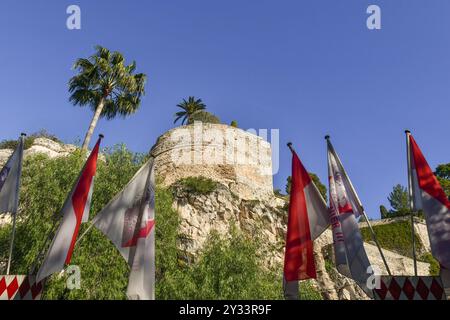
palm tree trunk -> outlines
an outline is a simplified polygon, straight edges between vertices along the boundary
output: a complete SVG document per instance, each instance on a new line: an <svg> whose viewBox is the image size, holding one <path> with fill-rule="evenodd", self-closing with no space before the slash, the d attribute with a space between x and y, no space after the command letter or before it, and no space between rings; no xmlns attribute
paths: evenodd
<svg viewBox="0 0 450 320"><path fill-rule="evenodd" d="M87 132L82 146L82 150L86 151L88 147L93 133L104 106L105 99L103 98L102 98L99 103L97 107L93 117L90 124L89 128Z"/></svg>

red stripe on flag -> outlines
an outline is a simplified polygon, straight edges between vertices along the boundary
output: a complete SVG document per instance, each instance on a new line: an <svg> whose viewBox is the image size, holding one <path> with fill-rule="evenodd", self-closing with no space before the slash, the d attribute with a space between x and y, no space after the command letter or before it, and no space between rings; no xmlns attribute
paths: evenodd
<svg viewBox="0 0 450 320"><path fill-rule="evenodd" d="M137 233L137 234L132 237L129 241L122 245L122 247L129 247L136 246L137 242L139 238L146 238L151 231L154 225L155 225L155 221L153 220L148 220L146 226L140 229Z"/></svg>
<svg viewBox="0 0 450 320"><path fill-rule="evenodd" d="M65 260L65 264L69 264L70 262L74 247L81 223L84 211L89 194L90 188L96 171L96 167L99 148L99 146L101 139L98 140L88 159L85 167L81 175L78 183L74 192L72 196L72 203L76 218L76 225L74 231L69 249Z"/></svg>
<svg viewBox="0 0 450 320"><path fill-rule="evenodd" d="M440 202L450 210L450 202L447 197L440 184L427 162L416 142L411 134L410 137L411 152L413 156L416 170L418 178L419 187L429 194L431 196L436 199Z"/></svg>
<svg viewBox="0 0 450 320"><path fill-rule="evenodd" d="M290 197L286 244L285 250L284 273L285 279L288 281L302 280L312 278L316 278L316 272L313 253L313 244L311 238L307 208L305 193L305 188L311 183L311 179L295 152L293 152L292 165L292 175Z"/></svg>

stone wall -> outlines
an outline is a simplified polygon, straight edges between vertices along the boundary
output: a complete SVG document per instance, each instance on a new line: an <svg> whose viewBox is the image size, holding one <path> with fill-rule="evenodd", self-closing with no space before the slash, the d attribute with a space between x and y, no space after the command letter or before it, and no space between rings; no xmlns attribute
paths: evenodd
<svg viewBox="0 0 450 320"><path fill-rule="evenodd" d="M180 179L191 176L203 176L219 182L227 186L233 193L238 194L244 199L263 199L273 195L271 151L270 143L255 135L240 129L221 124L197 123L191 125L174 128L159 137L151 152L155 159L155 165L156 175L162 179L163 185L168 186Z"/></svg>

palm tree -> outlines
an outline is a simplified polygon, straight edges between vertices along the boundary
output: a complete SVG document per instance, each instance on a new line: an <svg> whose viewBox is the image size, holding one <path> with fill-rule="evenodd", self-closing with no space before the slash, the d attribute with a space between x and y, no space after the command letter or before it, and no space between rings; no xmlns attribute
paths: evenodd
<svg viewBox="0 0 450 320"><path fill-rule="evenodd" d="M82 150L86 150L89 144L93 132L100 117L106 117L108 120L120 115L124 117L137 111L141 101L141 96L145 94L144 88L146 80L146 75L142 73L134 73L137 64L133 61L130 65L125 65L125 60L122 54L118 52L111 52L107 49L100 46L95 46L96 53L87 59L83 58L79 58L75 63L73 68L77 70L78 74L70 79L69 84L69 91L71 95L69 99L74 105L84 106L88 106L95 112L87 132L82 146Z"/></svg>
<svg viewBox="0 0 450 320"><path fill-rule="evenodd" d="M187 101L184 98L182 102L176 105L184 111L175 112L175 118L174 122L175 124L178 120L182 119L182 125L184 125L189 119L192 115L202 110L206 110L206 105L205 105L200 98L196 100L194 96L190 96Z"/></svg>

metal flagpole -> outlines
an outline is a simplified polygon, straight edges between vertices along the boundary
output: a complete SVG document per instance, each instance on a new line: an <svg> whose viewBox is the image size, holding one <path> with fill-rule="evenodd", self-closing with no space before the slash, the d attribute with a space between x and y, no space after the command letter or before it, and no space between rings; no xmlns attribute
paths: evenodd
<svg viewBox="0 0 450 320"><path fill-rule="evenodd" d="M368 226L373 240L375 243L385 266L389 276L391 276L392 275L386 259L373 229L364 208L360 199L351 181L348 177L348 175L338 155L335 151L330 141L330 136L326 134L325 138L327 141L327 143L336 158L338 164L347 178L350 187L355 199L362 210L362 215L363 215Z"/></svg>
<svg viewBox="0 0 450 320"><path fill-rule="evenodd" d="M408 179L408 192L410 208L411 214L410 213L411 219L411 224L412 246L412 250L414 266L414 273L416 277L417 275L417 260L415 247L415 243L414 220L414 213L415 209L413 193L412 187L412 183L411 160L410 138L410 134L411 134L409 130L405 130L406 138L407 153Z"/></svg>
<svg viewBox="0 0 450 320"><path fill-rule="evenodd" d="M9 251L9 255L7 267L7 275L11 274L10 273L10 270L14 243L16 224L16 217L18 213L19 192L20 190L21 173L22 169L23 154L24 142L24 138L26 135L25 133L21 133L20 142L18 173L18 182L16 185L16 196L14 206L15 211L13 214L13 223L11 235L11 239Z"/></svg>

